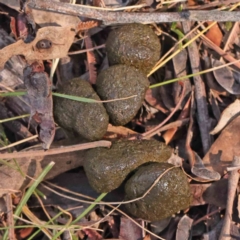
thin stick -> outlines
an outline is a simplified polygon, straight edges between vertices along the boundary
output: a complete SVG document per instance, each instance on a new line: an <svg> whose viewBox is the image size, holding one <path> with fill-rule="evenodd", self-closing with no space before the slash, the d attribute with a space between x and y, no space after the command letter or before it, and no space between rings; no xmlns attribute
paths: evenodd
<svg viewBox="0 0 240 240"><path fill-rule="evenodd" d="M26 152L22 152L6 153L0 154L0 158L3 159L19 158L28 157L41 156L45 156L59 154L71 152L78 151L86 149L94 148L99 147L110 147L112 142L103 140L101 141L97 141L88 143L72 145L72 146L63 147L52 149L46 150L48 151L43 150L31 151Z"/></svg>
<svg viewBox="0 0 240 240"><path fill-rule="evenodd" d="M105 47L105 44L101 44L103 45L96 46L92 48L81 50L76 51L68 52L68 55L74 55L89 52L87 51L91 51L103 48Z"/></svg>
<svg viewBox="0 0 240 240"><path fill-rule="evenodd" d="M117 10L114 8L112 12L110 9L99 8L80 5L73 5L66 3L61 2L57 2L50 0L29 0L28 6L31 8L49 11L61 13L71 15L85 17L102 21L104 25L120 24L133 23L149 23L156 22L154 23L169 22L196 21L216 21L220 22L235 21L239 21L240 17L240 12L237 11L230 13L226 11L211 10L203 11L195 11L169 12L151 12L151 14L148 12L113 12Z"/></svg>
<svg viewBox="0 0 240 240"><path fill-rule="evenodd" d="M7 223L9 228L9 232L8 234L9 240L15 240L14 225L13 213L12 198L10 193L9 192L6 196L6 200L7 212Z"/></svg>
<svg viewBox="0 0 240 240"><path fill-rule="evenodd" d="M206 220L210 218L210 216L214 215L215 214L220 212L221 210L222 209L218 209L214 211L207 214L200 218L195 221L194 220L193 226L194 226L200 223L201 222Z"/></svg>
<svg viewBox="0 0 240 240"><path fill-rule="evenodd" d="M185 125L189 122L189 118L187 118L183 119L177 120L168 124L164 125L164 126L159 128L156 132L157 133L153 133L146 137L144 138L147 139L156 134L161 132L166 131L170 129L177 128L181 127ZM128 140L134 140L138 138L139 136L139 134L135 133L134 132L134 136L128 138Z"/></svg>

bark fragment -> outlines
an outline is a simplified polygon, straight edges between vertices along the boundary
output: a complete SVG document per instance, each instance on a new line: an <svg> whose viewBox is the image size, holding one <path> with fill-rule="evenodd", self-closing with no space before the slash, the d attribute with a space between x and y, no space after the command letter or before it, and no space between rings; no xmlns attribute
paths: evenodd
<svg viewBox="0 0 240 240"><path fill-rule="evenodd" d="M49 149L54 137L55 133L55 126L52 112L53 110L53 106L51 88L51 82L48 76L44 71L44 68L41 62L35 62L24 69L24 82L27 89L28 94L31 106L31 115L30 120L36 128L39 127L39 137L42 143L43 149Z"/></svg>

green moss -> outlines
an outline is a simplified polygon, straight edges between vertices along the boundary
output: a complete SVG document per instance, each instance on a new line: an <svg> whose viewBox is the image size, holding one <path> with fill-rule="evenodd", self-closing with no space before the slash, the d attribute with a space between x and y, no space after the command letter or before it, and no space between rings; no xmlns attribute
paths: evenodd
<svg viewBox="0 0 240 240"><path fill-rule="evenodd" d="M120 98L124 98L136 95L136 97L124 100L105 103L104 104L111 121L115 125L123 125L129 122L137 113L141 106L145 96L146 91L149 85L149 82L146 76L138 70L132 67L125 65L115 65L105 70L100 73L97 79L96 86L96 90L98 94L102 100L107 100Z"/></svg>
<svg viewBox="0 0 240 240"><path fill-rule="evenodd" d="M171 148L160 142L153 140L141 140L131 141L123 140L119 141L113 142L110 149L102 148L97 148L88 150L85 156L84 169L87 175L90 185L98 192L109 192L119 187L128 175L128 174L134 170L139 166L147 162L166 162L169 157L170 157L172 152Z"/></svg>
<svg viewBox="0 0 240 240"><path fill-rule="evenodd" d="M162 177L149 193L148 193L146 197L138 201L125 205L127 211L136 217L151 221L157 221L171 216L180 210L188 208L190 203L190 189L188 181L186 176L181 169L177 168L173 168L166 173ZM125 186L126 200L136 199L134 198L140 197L149 189L154 182L159 176L173 165L166 163L151 163L146 166L141 166L137 171L127 182Z"/></svg>
<svg viewBox="0 0 240 240"><path fill-rule="evenodd" d="M161 47L160 42L157 36L154 32L149 26L141 24L135 23L126 25L114 30L110 33L106 42L106 49L110 65L121 64L125 64L136 68L141 70L147 75L155 64L159 60Z"/></svg>
<svg viewBox="0 0 240 240"><path fill-rule="evenodd" d="M108 123L109 118L104 107L102 103L88 103L80 102L62 98L57 98L57 96L54 100L54 118L57 123L62 127L67 130L75 133L81 136L90 141L97 140L101 139L104 135L107 129ZM100 100L100 99L92 87L87 81L77 78L75 78L62 86L59 90L60 93L76 96L89 98L93 99Z"/></svg>

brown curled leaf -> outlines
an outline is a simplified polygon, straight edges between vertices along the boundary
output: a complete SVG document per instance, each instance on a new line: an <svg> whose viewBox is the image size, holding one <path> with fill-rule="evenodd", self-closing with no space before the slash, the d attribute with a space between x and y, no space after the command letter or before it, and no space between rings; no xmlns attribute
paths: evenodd
<svg viewBox="0 0 240 240"><path fill-rule="evenodd" d="M43 66L41 62L35 62L25 68L23 72L24 74L24 82L27 89L28 95L30 101L31 107L31 115L30 120L36 128L39 127L39 137L42 143L43 149L49 149L54 137L55 133L55 126L52 112L53 108L51 88L51 82L48 76L44 71Z"/></svg>
<svg viewBox="0 0 240 240"><path fill-rule="evenodd" d="M17 41L17 42L7 46L0 50L0 56L1 54L0 63L0 69L4 68L6 61L14 55L21 55L25 56L26 60L29 61L54 59L55 58L61 58L66 56L71 45L74 39L75 34L75 30L70 27L59 27L53 26L55 27L44 27L38 30L36 38L30 43L26 43L22 40ZM36 45L40 41L44 39L49 40L52 44L51 48L43 49L38 49Z"/></svg>

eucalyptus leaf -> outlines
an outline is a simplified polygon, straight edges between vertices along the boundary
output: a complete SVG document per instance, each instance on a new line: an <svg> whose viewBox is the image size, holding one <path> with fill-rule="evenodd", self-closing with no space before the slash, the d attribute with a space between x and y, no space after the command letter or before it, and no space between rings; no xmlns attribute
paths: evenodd
<svg viewBox="0 0 240 240"><path fill-rule="evenodd" d="M214 76L215 76L217 82L228 92L236 95L240 94L240 86L239 81L237 81L235 80L233 72L227 67L223 67L213 71ZM218 67L223 65L225 64L217 60L212 60L212 66L214 67Z"/></svg>

